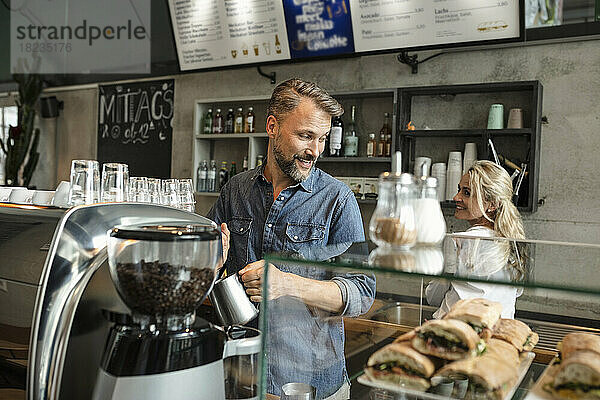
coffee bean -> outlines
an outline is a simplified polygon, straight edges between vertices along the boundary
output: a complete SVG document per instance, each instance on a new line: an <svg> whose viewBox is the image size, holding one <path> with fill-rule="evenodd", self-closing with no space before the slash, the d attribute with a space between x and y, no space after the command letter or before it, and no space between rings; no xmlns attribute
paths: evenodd
<svg viewBox="0 0 600 400"><path fill-rule="evenodd" d="M185 315L193 312L204 298L214 278L214 270L209 268L197 268L185 266L175 266L168 263L159 263L158 261L148 262L142 260L138 263L117 263L116 271L119 282L119 292L125 302L133 311L145 315Z"/></svg>

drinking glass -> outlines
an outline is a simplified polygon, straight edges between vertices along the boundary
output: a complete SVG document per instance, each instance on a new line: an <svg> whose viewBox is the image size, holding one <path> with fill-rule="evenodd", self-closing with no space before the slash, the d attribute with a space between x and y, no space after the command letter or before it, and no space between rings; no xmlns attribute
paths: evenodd
<svg viewBox="0 0 600 400"><path fill-rule="evenodd" d="M148 187L148 179L145 177L130 177L129 181L129 185L128 200L131 202L147 203L150 202L150 199Z"/></svg>
<svg viewBox="0 0 600 400"><path fill-rule="evenodd" d="M179 190L180 208L187 211L194 212L195 210L195 201L194 196L192 179L180 179L179 182Z"/></svg>
<svg viewBox="0 0 600 400"><path fill-rule="evenodd" d="M178 190L179 188L179 183L178 179L166 179L161 181L162 187L161 185L162 204L170 206L176 208L180 208L180 202Z"/></svg>
<svg viewBox="0 0 600 400"><path fill-rule="evenodd" d="M104 163L102 171L102 181L101 202L123 202L127 200L129 176L128 165L120 163Z"/></svg>
<svg viewBox="0 0 600 400"><path fill-rule="evenodd" d="M93 160L73 160L71 164L70 181L70 186L68 198L68 205L73 206L85 204L92 204L98 202L99 192L99 185L100 181L99 176L99 165L97 161Z"/></svg>
<svg viewBox="0 0 600 400"><path fill-rule="evenodd" d="M147 178L148 184L149 202L153 204L162 204L161 189L161 179L157 178Z"/></svg>

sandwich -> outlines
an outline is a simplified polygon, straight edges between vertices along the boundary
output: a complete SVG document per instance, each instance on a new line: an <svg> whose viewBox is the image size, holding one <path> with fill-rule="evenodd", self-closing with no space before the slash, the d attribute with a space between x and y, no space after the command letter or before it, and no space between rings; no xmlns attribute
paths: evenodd
<svg viewBox="0 0 600 400"><path fill-rule="evenodd" d="M432 360L417 351L411 347L409 342L402 342L387 345L372 354L368 360L365 372L372 381L380 381L395 384L410 389L421 391L425 391L430 387L430 383L429 379L435 370L435 366Z"/></svg>
<svg viewBox="0 0 600 400"><path fill-rule="evenodd" d="M518 377L516 368L505 363L499 360L495 357L483 354L482 356L453 362L446 365L437 372L435 376L440 376L451 377L457 374L466 376L469 380L469 386L466 394L465 399L483 399L498 400L503 399L508 391L512 388Z"/></svg>
<svg viewBox="0 0 600 400"><path fill-rule="evenodd" d="M595 353L600 359L600 336L588 333L574 332L566 335L558 345L562 360L566 359L573 353L584 350Z"/></svg>
<svg viewBox="0 0 600 400"><path fill-rule="evenodd" d="M412 347L422 353L448 360L457 360L472 357L482 352L485 348L485 344L471 327L463 321L457 320L446 319L442 320L432 320L428 321L416 329L416 334L412 341Z"/></svg>
<svg viewBox="0 0 600 400"><path fill-rule="evenodd" d="M520 321L512 319L500 319L494 327L492 337L498 339L503 340L513 345L519 352L524 351L531 351L537 343L539 338L537 334L530 329L528 325Z"/></svg>
<svg viewBox="0 0 600 400"><path fill-rule="evenodd" d="M570 354L562 361L557 371L552 384L546 386L554 395L563 399L571 400L575 399L594 400L600 399L600 358L598 354L591 351L581 350Z"/></svg>
<svg viewBox="0 0 600 400"><path fill-rule="evenodd" d="M477 332L479 336L486 340L491 337L492 329L500 317L502 310L502 304L481 298L475 298L473 299L466 299L460 300L455 303L444 317L444 319L457 319L468 323Z"/></svg>
<svg viewBox="0 0 600 400"><path fill-rule="evenodd" d="M519 353L515 347L509 343L505 341L499 339L491 338L486 343L486 347L485 351L483 355L497 358L499 360L511 366L516 367L520 361L519 357Z"/></svg>

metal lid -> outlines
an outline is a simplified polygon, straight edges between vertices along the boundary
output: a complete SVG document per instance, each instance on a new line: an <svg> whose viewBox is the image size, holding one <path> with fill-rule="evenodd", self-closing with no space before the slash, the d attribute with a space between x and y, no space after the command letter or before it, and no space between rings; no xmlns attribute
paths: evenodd
<svg viewBox="0 0 600 400"><path fill-rule="evenodd" d="M426 182L426 187L435 188L437 188L437 178L433 177L427 177Z"/></svg>
<svg viewBox="0 0 600 400"><path fill-rule="evenodd" d="M415 179L412 174L407 173L393 172L385 172L379 175L379 179L382 181L391 181L406 185L415 184Z"/></svg>
<svg viewBox="0 0 600 400"><path fill-rule="evenodd" d="M192 224L178 225L170 224L168 225L145 225L117 226L110 231L110 236L115 238L124 239L162 241L172 241L193 240L202 241L217 240L220 236L219 232L213 224Z"/></svg>

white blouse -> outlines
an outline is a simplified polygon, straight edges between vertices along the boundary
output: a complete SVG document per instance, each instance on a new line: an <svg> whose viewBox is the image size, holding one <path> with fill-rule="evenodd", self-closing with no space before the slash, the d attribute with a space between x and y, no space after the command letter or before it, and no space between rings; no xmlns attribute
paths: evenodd
<svg viewBox="0 0 600 400"><path fill-rule="evenodd" d="M514 318L516 298L522 294L522 289L511 286L477 282L455 281L451 282L434 280L426 287L426 296L429 304L439 305L439 309L433 314L434 318L442 318L459 299L483 298L503 304L501 318ZM507 282L512 281L512 274L500 248L496 242L487 240L454 238L457 256L455 276L475 276L482 279ZM481 226L477 226L469 229L459 235L487 238L495 237L495 232L491 229Z"/></svg>

